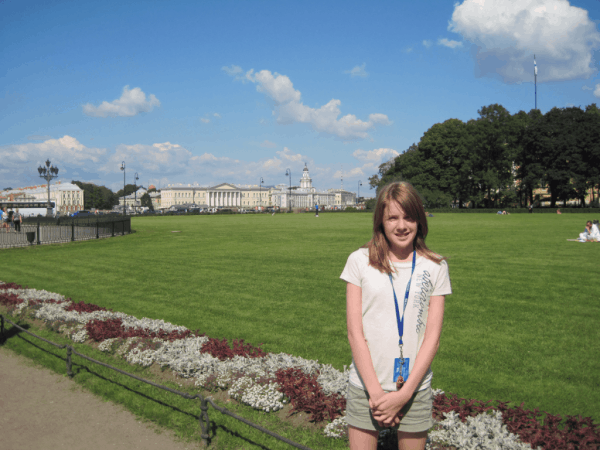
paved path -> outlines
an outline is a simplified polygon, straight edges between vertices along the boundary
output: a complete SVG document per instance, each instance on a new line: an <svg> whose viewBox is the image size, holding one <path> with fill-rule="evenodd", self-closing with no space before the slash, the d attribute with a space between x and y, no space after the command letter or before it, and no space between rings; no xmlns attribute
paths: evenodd
<svg viewBox="0 0 600 450"><path fill-rule="evenodd" d="M112 449L125 450L135 449L162 450L179 450L200 448L198 444L187 444L177 441L171 431L163 430L160 435L155 432L157 428L142 422L131 413L120 406L103 400L84 390L73 381L36 364L32 361L0 346L0 449L7 450L102 449Z"/></svg>

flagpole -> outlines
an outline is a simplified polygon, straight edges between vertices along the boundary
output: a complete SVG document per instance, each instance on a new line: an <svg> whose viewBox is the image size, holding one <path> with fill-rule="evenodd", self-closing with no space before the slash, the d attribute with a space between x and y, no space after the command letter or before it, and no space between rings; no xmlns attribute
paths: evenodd
<svg viewBox="0 0 600 450"><path fill-rule="evenodd" d="M535 53L534 55L534 76L535 94L535 108L537 111L537 66L535 58Z"/></svg>

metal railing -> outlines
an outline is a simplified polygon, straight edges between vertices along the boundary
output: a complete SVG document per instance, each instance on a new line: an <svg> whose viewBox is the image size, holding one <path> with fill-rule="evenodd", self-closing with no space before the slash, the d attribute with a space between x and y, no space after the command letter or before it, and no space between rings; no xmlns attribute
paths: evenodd
<svg viewBox="0 0 600 450"><path fill-rule="evenodd" d="M31 245L37 245L96 239L107 237L112 237L131 233L131 218L123 216L103 218L85 218L81 219L71 218L43 218L25 219L20 226L11 226L7 228L0 228L0 248L19 247Z"/></svg>
<svg viewBox="0 0 600 450"><path fill-rule="evenodd" d="M276 439L288 444L293 447L304 450L311 450L310 448L292 441L275 433L232 412L215 404L211 398L198 394L193 395L164 386L142 378L80 353L74 350L72 346L58 344L48 340L31 332L9 320L5 316L0 314L0 342L4 341L5 329L5 322L10 324L18 329L59 349L66 349L66 371L68 376L72 378L74 375L72 371L72 359L74 355L96 364L100 365L142 382L190 400L199 399L200 403L201 414L198 418L201 429L201 439L206 446L210 443L210 436L208 433L210 429L210 420L208 414L208 404L220 412L246 424Z"/></svg>

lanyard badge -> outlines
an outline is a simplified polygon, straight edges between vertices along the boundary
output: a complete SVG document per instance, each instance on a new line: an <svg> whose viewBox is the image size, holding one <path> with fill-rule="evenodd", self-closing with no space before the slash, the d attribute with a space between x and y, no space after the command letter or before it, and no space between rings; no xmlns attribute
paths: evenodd
<svg viewBox="0 0 600 450"><path fill-rule="evenodd" d="M395 358L394 367L394 372L393 379L396 384L397 390L400 390L408 378L409 374L409 367L410 363L409 358L403 358L403 330L405 310L407 305L410 288L413 274L415 269L416 261L416 251L413 251L413 255L411 275L407 284L404 300L402 318L400 316L398 304L391 273L388 274L393 291L398 328L399 338L399 348L400 358Z"/></svg>

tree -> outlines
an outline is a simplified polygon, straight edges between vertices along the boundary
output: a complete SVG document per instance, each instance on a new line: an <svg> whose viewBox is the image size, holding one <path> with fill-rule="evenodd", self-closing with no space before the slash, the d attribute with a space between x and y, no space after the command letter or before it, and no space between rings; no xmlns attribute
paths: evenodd
<svg viewBox="0 0 600 450"><path fill-rule="evenodd" d="M141 188L141 186L139 186L132 184L129 184L125 185L125 190L121 189L115 193L115 195L118 199L124 196L126 196L132 194Z"/></svg>
<svg viewBox="0 0 600 450"><path fill-rule="evenodd" d="M472 128L473 136L473 148L475 155L472 174L474 181L479 188L479 197L484 203L487 208L495 206L503 190L507 189L512 183L512 170L513 162L516 156L516 136L513 118L505 108L498 104L484 106L478 111L479 117Z"/></svg>
<svg viewBox="0 0 600 450"><path fill-rule="evenodd" d="M154 208L152 202L151 196L147 192L143 194L141 198L141 206L144 207L148 207L150 211L154 211Z"/></svg>
<svg viewBox="0 0 600 450"><path fill-rule="evenodd" d="M117 202L115 195L112 191L104 186L98 186L92 183L86 183L78 181L72 181L72 184L76 185L84 191L84 209L111 209Z"/></svg>

